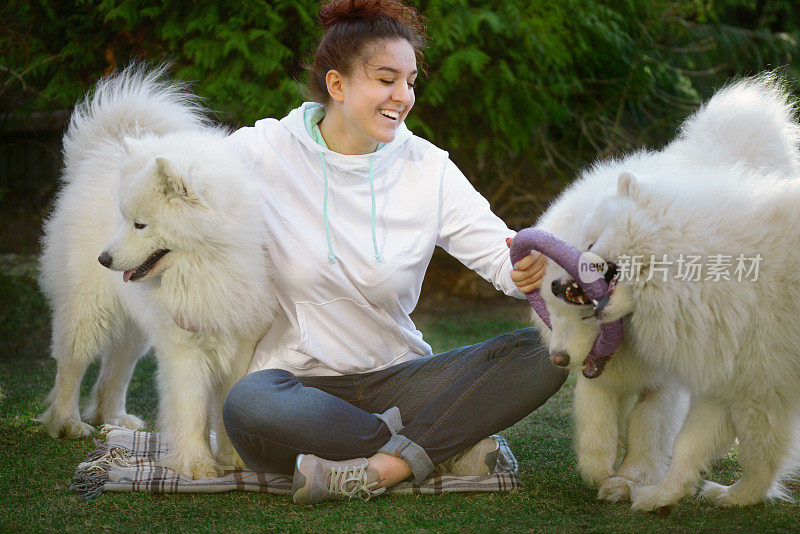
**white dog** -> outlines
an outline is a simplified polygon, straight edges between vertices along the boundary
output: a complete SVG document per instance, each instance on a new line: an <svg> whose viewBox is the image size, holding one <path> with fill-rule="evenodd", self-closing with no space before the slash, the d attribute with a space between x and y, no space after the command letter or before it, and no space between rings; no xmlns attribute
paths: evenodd
<svg viewBox="0 0 800 534"><path fill-rule="evenodd" d="M87 421L140 428L143 422L125 411L126 390L137 359L152 345L158 358L159 426L172 450L161 464L193 478L216 477L237 458L222 424L221 406L229 388L246 373L254 348L274 314L274 299L268 275L267 234L255 192L239 159L225 146L225 132L208 127L196 100L178 84L164 81L164 67L150 72L133 65L117 76L104 79L74 111L64 141L65 169L54 211L45 226L40 281L53 310L52 355L58 361L56 383L49 397L49 407L40 417L51 436L74 438L88 435L94 429L82 421L78 411L79 384L90 361L102 354L102 367L83 416ZM218 448L212 454L208 429L215 429Z"/></svg>
<svg viewBox="0 0 800 534"><path fill-rule="evenodd" d="M578 460L578 469L584 482L591 487L599 487L598 499L617 501L629 499L631 486L654 484L667 470L673 442L688 408L688 394L664 373L657 370L630 347L624 336L623 340L600 377L588 379L579 372L576 383L573 411L575 430L574 444ZM565 366L564 358L570 359L579 366L599 332L599 322L594 319L591 305L575 305L555 296L572 283L572 278L552 260L548 260L541 292L550 316L552 335L535 313L531 314L549 346L553 362ZM575 187L556 201L537 223L536 227L546 230L573 244L578 242L578 220L570 214L595 202L591 188ZM625 450L623 460L615 470L621 444Z"/></svg>
<svg viewBox="0 0 800 534"><path fill-rule="evenodd" d="M718 187L747 199L749 187L766 188L777 182L761 175L792 176L798 171L798 131L788 97L770 77L742 81L717 93L713 99L685 122L677 139L660 152L641 152L624 159L594 166L558 198L535 226L557 234L583 252L588 250L618 262L623 255L702 252L731 248L729 253L750 248L732 232L720 239L714 237L720 228L703 224L701 211L722 210L716 222L733 220L723 232L729 232L740 214L725 205L725 201L709 196ZM639 272L639 285L624 283L614 294L605 321L625 316L623 342L601 376L594 379L578 378L575 401L576 443L580 472L587 483L600 486L599 498L618 500L627 498L631 487L657 483L666 470L673 441L686 412L687 396L681 385L692 389L695 400L708 372L727 378L732 368L717 369L718 362L704 361L703 353L730 343L725 362L744 356L718 318L723 314L736 316L741 324L747 321L736 308L747 301L746 292L729 294L725 310L710 308L712 291L723 290L723 284L666 284L652 280L644 282L649 272ZM552 335L543 327L554 362L580 368L600 329L591 306L567 303L563 292L573 281L552 260L547 267L542 293L552 320ZM682 490L658 505L648 496L652 489L633 490L635 509L650 510L672 504L689 491L714 453L695 451L703 461L683 470ZM627 445L624 460L610 479L617 453L617 434L627 415ZM669 212L673 197L695 198L690 207L679 214ZM624 200L610 201L619 180L627 209L616 209ZM769 387L758 379L743 377L749 389ZM629 198L628 191L651 191L678 191L673 193L635 194L638 203ZM648 311L642 313L641 290L650 295ZM726 500L718 490L715 502L745 504L745 500ZM721 449L728 445L733 435L715 438ZM619 175L630 170L640 177L638 183L627 174L620 181ZM698 309L689 308L686 299L697 303ZM722 386L728 393L747 394ZM666 228L681 228L671 235ZM696 432L711 432L713 425ZM658 331L661 324L671 335ZM632 396L635 407L628 412ZM675 454L682 452L679 440Z"/></svg>

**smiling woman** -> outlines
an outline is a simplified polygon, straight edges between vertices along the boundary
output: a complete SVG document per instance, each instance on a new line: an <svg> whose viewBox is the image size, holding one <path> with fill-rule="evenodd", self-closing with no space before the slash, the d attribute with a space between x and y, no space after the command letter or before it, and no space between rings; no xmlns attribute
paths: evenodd
<svg viewBox="0 0 800 534"><path fill-rule="evenodd" d="M416 60L413 48L408 41L398 39L385 41L371 46L372 50L362 67L346 76L336 70L329 70L325 76L329 95L326 115L318 125L323 138L330 149L343 154L361 154L375 152L379 143L391 142L394 138L397 128L405 119L415 102L414 85L417 75ZM339 136L337 132L346 132L346 136Z"/></svg>
<svg viewBox="0 0 800 534"><path fill-rule="evenodd" d="M228 140L240 152L258 185L273 243L270 252L279 307L278 317L256 348L249 374L232 388L224 405L224 422L241 458L254 471L294 473L293 502L312 503L331 498L368 498L411 476L420 483L438 466L446 472L463 475L488 475L494 467L499 444L488 436L512 425L542 404L559 388L567 374L547 361L547 352L532 329L503 334L486 342L435 355L409 317L420 296L423 277L435 247L440 246L512 297L539 286L545 260L539 254L526 256L512 267L505 240L514 235L442 150L409 132L404 122L415 103L414 89L425 42L423 21L415 10L396 0L339 0L322 5L318 19L325 30L310 68L309 94L313 98L281 120L265 119L234 133Z"/></svg>
<svg viewBox="0 0 800 534"><path fill-rule="evenodd" d="M309 77L311 93L315 100L327 106L327 113L319 125L322 136L332 150L345 154L363 154L377 150L377 142L392 142L396 129L405 119L415 102L414 87L417 76L417 58L421 59L424 42L422 22L414 11L397 2L348 3L334 2L322 7L319 20L327 31L320 44ZM338 132L349 133L345 138L338 136Z"/></svg>

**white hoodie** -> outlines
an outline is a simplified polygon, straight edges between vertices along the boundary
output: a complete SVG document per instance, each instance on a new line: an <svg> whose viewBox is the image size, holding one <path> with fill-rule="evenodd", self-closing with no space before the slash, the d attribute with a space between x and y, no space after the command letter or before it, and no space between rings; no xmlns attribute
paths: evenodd
<svg viewBox="0 0 800 534"><path fill-rule="evenodd" d="M229 139L245 155L259 184L264 211L273 242L269 253L274 264L273 279L280 308L277 318L257 347L249 372L271 368L285 369L297 375L337 375L373 371L433 353L409 317L419 299L423 278L436 244L510 296L524 298L510 278L511 265L505 239L515 234L491 211L488 203L449 159L448 154L410 132L403 123L398 127L395 138L370 155L342 155L318 145L307 131L304 120L305 107L317 105L308 102L281 120L265 119L235 132Z"/></svg>

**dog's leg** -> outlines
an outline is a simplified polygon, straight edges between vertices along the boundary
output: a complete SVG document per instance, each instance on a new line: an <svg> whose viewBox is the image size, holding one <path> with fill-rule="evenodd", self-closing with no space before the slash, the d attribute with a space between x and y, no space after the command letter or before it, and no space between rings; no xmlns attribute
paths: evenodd
<svg viewBox="0 0 800 534"><path fill-rule="evenodd" d="M228 435L223 422L222 415L222 406L229 391L233 384L228 385L227 380L225 384L219 384L212 398L212 406L210 407L211 427L214 431L216 438L216 442L214 450L214 457L219 464L225 469L236 468L246 468L246 466L234 447Z"/></svg>
<svg viewBox="0 0 800 534"><path fill-rule="evenodd" d="M701 471L708 469L711 463L725 448L729 447L735 435L735 431L725 406L713 400L701 399L693 399L687 418L675 441L672 461L664 477L654 486L635 487L631 489L632 510L644 512L669 511L683 498L693 494L699 481Z"/></svg>
<svg viewBox="0 0 800 534"><path fill-rule="evenodd" d="M626 446L625 456L614 476L604 482L598 492L598 499L613 501L629 500L631 487L654 484L662 477L667 469L674 441L688 409L688 395L674 385L663 385L643 391L628 418Z"/></svg>
<svg viewBox="0 0 800 534"><path fill-rule="evenodd" d="M107 342L107 331L93 321L91 317L83 317L79 310L66 310L56 305L53 314L52 339L52 356L57 362L57 372L54 386L48 396L48 408L36 419L45 425L50 437L74 439L89 436L95 429L81 420L79 408L80 385L87 368Z"/></svg>
<svg viewBox="0 0 800 534"><path fill-rule="evenodd" d="M589 379L579 376L576 385L574 401L574 411L576 431L575 444L578 461L578 469L585 484L591 487L597 487L612 474L618 451L618 416L620 399L614 393Z"/></svg>
<svg viewBox="0 0 800 534"><path fill-rule="evenodd" d="M148 346L144 335L136 325L130 323L119 329L114 338L107 352L103 356L101 369L92 391L89 402L83 412L83 419L96 425L105 423L132 429L144 428L145 423L136 416L126 413L126 397L128 386L137 362L146 350Z"/></svg>
<svg viewBox="0 0 800 534"><path fill-rule="evenodd" d="M180 335L183 339L167 345L157 343L159 350L158 382L160 395L159 428L170 449L168 453L159 459L159 465L195 479L212 478L222 475L223 471L213 458L208 435L209 406L213 387L211 376L215 369L208 359L216 356L213 350L204 351L199 348L187 346L191 343L188 336L197 335L184 332Z"/></svg>
<svg viewBox="0 0 800 534"><path fill-rule="evenodd" d="M217 385L210 409L211 424L216 436L216 447L214 453L216 461L226 468L235 467L246 468L245 464L235 449L228 435L223 422L222 409L226 396L235 383L246 375L258 340L254 339L249 342L240 343L234 348L236 352L231 362L230 370L222 375Z"/></svg>
<svg viewBox="0 0 800 534"><path fill-rule="evenodd" d="M730 487L707 481L703 487L702 494L705 499L719 506L744 506L758 503L769 497L781 497L785 495L778 481L778 474L791 451L794 434L795 416L791 409L787 408L781 399L776 396L733 408L731 413L739 438L738 459L743 471L742 477Z"/></svg>

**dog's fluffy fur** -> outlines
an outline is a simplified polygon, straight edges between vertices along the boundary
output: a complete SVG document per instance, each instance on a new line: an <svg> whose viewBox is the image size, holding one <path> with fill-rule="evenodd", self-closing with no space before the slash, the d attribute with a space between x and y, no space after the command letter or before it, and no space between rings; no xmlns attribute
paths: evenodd
<svg viewBox="0 0 800 534"><path fill-rule="evenodd" d="M86 421L140 428L144 422L125 411L127 386L137 359L152 345L158 360L159 426L173 449L162 465L194 478L214 477L236 457L221 421L221 407L229 387L246 373L253 351L274 313L274 299L268 275L267 234L255 191L240 160L225 144L226 132L210 127L198 102L181 85L166 81L163 67L151 70L134 65L117 75L105 79L76 107L65 135L63 183L43 237L40 282L53 310L52 353L59 367L47 410L40 417L51 436L76 438L88 435L93 428L82 421L78 409L80 381L90 361L102 354L102 367L82 416ZM137 269L159 250L170 250L149 269ZM209 446L209 429L215 429L218 447L214 454Z"/></svg>
<svg viewBox="0 0 800 534"><path fill-rule="evenodd" d="M562 236L582 251L590 251L616 263L625 255L661 258L668 253L674 263L679 254L763 255L758 282L713 281L687 282L675 279L677 264L672 264L667 282L646 267L638 273L638 281L622 281L601 314L603 322L625 317L623 343L601 376L591 381L579 376L576 392L576 441L580 471L587 482L601 485L599 497L613 500L632 497L634 510L650 511L670 507L695 490L701 472L738 437L743 478L730 488L706 482L704 496L717 505L743 505L759 502L769 495L783 496L779 480L791 470L800 401L800 303L797 243L800 239L798 129L792 102L776 79L769 75L737 82L718 92L707 104L685 122L678 137L660 152L639 152L628 157L595 165L556 200L536 225ZM546 333L552 353L568 354L572 368L580 367L600 328L591 306L574 306L557 299L549 289L552 281L568 276L550 261L542 289L554 330ZM626 455L613 478L608 478L617 454L616 435L626 398L643 391L629 416ZM685 412L686 395L681 388L691 391L692 404L682 430L674 439ZM669 464L669 448L675 439L673 458Z"/></svg>

